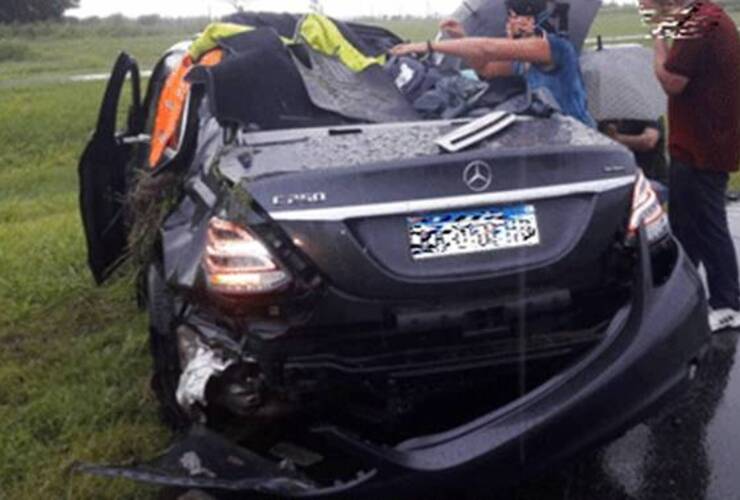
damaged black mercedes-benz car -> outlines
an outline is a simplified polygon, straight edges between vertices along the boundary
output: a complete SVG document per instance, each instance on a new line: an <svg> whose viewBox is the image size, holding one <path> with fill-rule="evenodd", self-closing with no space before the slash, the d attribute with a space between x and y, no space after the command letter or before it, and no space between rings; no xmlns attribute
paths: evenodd
<svg viewBox="0 0 740 500"><path fill-rule="evenodd" d="M514 80L484 88L485 97L453 119L422 119L384 68L386 50L401 40L382 28L336 21L313 13L305 16L241 13L206 29L196 40L171 49L156 66L142 98L138 66L130 56L121 55L110 78L96 130L80 164L82 210L92 272L101 284L128 258L140 271L140 296L149 313L154 372L152 384L166 419L182 436L160 459L135 467L80 467L89 472L171 486L298 496L405 494L445 484L511 484L626 430L687 385L700 367L708 333L705 299L699 277L670 232L665 212L628 150L572 118L561 116ZM583 0L563 3L573 41L580 47L600 2ZM487 33L476 9L503 7L502 1L467 2L458 15L473 33ZM116 133L117 106L128 76L133 88L126 132Z"/></svg>

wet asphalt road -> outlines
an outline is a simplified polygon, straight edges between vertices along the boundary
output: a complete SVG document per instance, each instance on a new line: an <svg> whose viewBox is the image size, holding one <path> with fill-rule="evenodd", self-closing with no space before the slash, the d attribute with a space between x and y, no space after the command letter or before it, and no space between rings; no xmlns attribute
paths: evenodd
<svg viewBox="0 0 740 500"><path fill-rule="evenodd" d="M612 443L583 457L576 462L547 477L523 486L511 496L518 500L740 500L740 357L737 353L740 332L728 331L713 336L711 350L691 390L662 414L634 428ZM736 251L740 249L740 203L728 207L731 230L735 238Z"/></svg>
<svg viewBox="0 0 740 500"><path fill-rule="evenodd" d="M587 454L576 462L542 479L524 486L514 493L499 498L522 500L703 500L740 500L740 373L740 364L735 362L739 332L728 332L714 336L711 351L693 388L666 412L637 426L609 445Z"/></svg>

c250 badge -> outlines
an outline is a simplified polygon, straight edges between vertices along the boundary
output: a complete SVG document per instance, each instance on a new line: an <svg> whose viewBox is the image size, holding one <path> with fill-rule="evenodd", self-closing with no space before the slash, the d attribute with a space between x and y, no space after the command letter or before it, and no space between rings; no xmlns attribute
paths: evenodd
<svg viewBox="0 0 740 500"><path fill-rule="evenodd" d="M274 195L272 202L274 206L287 206L304 205L325 203L327 200L327 195L323 192L316 192L312 193L302 193L282 195Z"/></svg>

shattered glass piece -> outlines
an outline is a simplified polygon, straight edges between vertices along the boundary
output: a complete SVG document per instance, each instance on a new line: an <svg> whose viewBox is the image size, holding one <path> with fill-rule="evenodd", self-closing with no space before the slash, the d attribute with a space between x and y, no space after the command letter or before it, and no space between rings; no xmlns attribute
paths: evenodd
<svg viewBox="0 0 740 500"><path fill-rule="evenodd" d="M435 144L435 140L466 123L465 121L439 121L401 127L391 126L368 126L355 129L354 133L332 134L323 129L311 131L296 131L278 135L270 132L264 133L244 134L244 140L250 145L237 148L231 154L244 153L249 146L254 153L249 168L242 168L242 177L253 179L263 176L288 172L350 167L377 163L396 162L424 157L434 157L446 154ZM611 146L615 144L608 137L570 117L557 115L547 119L522 117L504 133L482 142L477 147L497 150L527 150L535 147L570 146ZM237 172L232 172L236 181Z"/></svg>
<svg viewBox="0 0 740 500"><path fill-rule="evenodd" d="M495 149L521 149L548 146L584 146L599 145L606 146L614 144L610 139L597 131L581 123L573 117L559 116L551 119L533 119L521 121L512 127L506 134L502 134L487 143L488 147Z"/></svg>

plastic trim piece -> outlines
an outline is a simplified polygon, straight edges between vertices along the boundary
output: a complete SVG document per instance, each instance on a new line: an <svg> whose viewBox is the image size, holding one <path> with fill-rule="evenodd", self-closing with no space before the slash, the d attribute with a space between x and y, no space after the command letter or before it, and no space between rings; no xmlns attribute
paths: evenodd
<svg viewBox="0 0 740 500"><path fill-rule="evenodd" d="M517 122L517 116L510 113L499 111L495 111L454 130L435 141L437 145L449 153L453 153L461 151L484 140L506 129Z"/></svg>
<svg viewBox="0 0 740 500"><path fill-rule="evenodd" d="M272 219L278 221L316 221L335 222L359 218L375 217L457 209L490 204L494 205L586 194L596 194L631 185L635 183L635 175L630 175L611 179L573 183L480 194L433 198L417 200L379 203L301 210L278 211L270 213Z"/></svg>

